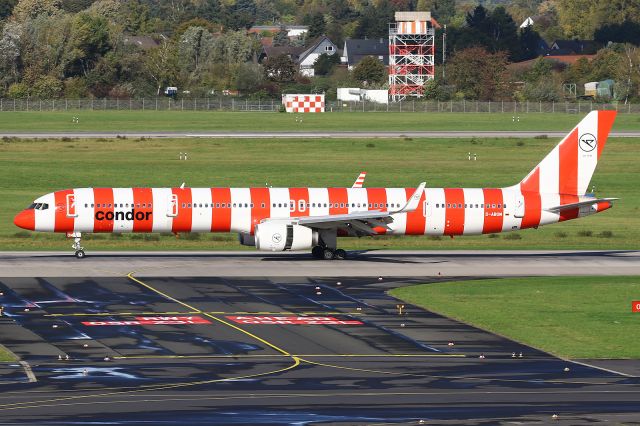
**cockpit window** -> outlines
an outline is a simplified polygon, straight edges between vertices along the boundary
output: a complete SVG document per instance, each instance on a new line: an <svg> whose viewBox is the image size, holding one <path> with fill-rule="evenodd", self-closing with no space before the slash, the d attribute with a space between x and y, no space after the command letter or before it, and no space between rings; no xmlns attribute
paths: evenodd
<svg viewBox="0 0 640 426"><path fill-rule="evenodd" d="M47 210L49 208L49 204L47 203L32 203L27 209L43 210Z"/></svg>

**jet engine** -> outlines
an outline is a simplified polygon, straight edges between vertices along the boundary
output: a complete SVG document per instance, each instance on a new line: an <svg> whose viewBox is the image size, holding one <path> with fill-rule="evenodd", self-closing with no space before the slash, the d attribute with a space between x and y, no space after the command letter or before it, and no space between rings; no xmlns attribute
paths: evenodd
<svg viewBox="0 0 640 426"><path fill-rule="evenodd" d="M255 230L255 245L258 250L269 251L301 250L312 248L318 244L318 232L301 225L273 222L265 222L256 225Z"/></svg>

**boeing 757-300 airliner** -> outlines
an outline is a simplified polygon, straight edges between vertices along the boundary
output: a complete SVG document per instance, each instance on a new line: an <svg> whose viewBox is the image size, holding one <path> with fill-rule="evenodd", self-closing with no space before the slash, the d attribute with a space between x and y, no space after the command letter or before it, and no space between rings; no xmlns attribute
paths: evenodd
<svg viewBox="0 0 640 426"><path fill-rule="evenodd" d="M80 240L83 233L175 233L238 232L240 243L268 251L302 250L311 249L314 257L326 259L345 259L345 250L337 248L337 236L416 235L476 235L527 229L590 215L611 208L614 198L597 198L586 193L616 115L616 111L592 111L520 182L505 188L425 188L424 182L414 188L363 188L364 174L349 188L184 188L82 188L62 190L41 196L16 216L14 222L17 226L28 230L64 233L74 240L73 248L78 259L86 256Z"/></svg>

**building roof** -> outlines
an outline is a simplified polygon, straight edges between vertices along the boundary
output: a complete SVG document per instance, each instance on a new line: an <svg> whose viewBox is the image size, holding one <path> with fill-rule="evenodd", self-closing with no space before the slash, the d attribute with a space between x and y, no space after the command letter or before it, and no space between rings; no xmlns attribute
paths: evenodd
<svg viewBox="0 0 640 426"><path fill-rule="evenodd" d="M559 54L563 55L580 54L591 54L596 53L601 44L593 40L575 40L555 40L550 47L550 54Z"/></svg>
<svg viewBox="0 0 640 426"><path fill-rule="evenodd" d="M260 56L269 57L275 57L283 55L289 56L296 63L301 53L305 51L305 47L294 46L288 45L290 46L263 46L263 54Z"/></svg>
<svg viewBox="0 0 640 426"><path fill-rule="evenodd" d="M588 60L592 60L596 55L560 55L552 56L546 55L548 56L540 56L549 61L570 65L575 64L578 60L584 58ZM535 58L529 60L513 63L506 66L511 70L522 70L530 67L540 58Z"/></svg>
<svg viewBox="0 0 640 426"><path fill-rule="evenodd" d="M135 36L125 35L122 42L126 45L133 45L142 49L145 50L151 49L159 46L159 44L154 38L147 36Z"/></svg>
<svg viewBox="0 0 640 426"><path fill-rule="evenodd" d="M334 46L334 52L337 52L337 47L326 35L319 36L308 44L306 49L301 52L299 56L300 60L301 61L316 50L320 44L326 40Z"/></svg>
<svg viewBox="0 0 640 426"><path fill-rule="evenodd" d="M248 31L249 33L272 32L278 32L283 27L286 31L295 30L308 30L308 26L302 25L258 25L256 26L252 26Z"/></svg>
<svg viewBox="0 0 640 426"><path fill-rule="evenodd" d="M345 45L343 53L347 58L347 62L349 66L353 66L360 62L366 56L382 57L385 65L388 65L389 57L389 41L385 38L381 38L379 39L349 39L345 40Z"/></svg>

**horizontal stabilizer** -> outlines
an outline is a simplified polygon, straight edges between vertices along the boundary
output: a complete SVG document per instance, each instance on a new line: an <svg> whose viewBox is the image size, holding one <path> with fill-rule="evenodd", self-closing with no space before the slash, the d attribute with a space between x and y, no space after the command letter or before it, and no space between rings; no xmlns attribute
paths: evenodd
<svg viewBox="0 0 640 426"><path fill-rule="evenodd" d="M575 203L561 205L544 209L547 211L555 213L565 210L578 208L588 206L599 203L604 202L611 202L619 199L617 198L600 198L598 199L594 198L585 200Z"/></svg>

